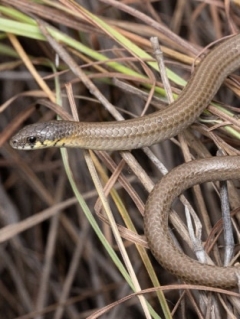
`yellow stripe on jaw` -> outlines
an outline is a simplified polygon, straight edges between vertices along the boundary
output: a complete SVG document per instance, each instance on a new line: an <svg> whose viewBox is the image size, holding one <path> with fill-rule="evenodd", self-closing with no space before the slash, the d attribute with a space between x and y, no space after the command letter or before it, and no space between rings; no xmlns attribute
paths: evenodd
<svg viewBox="0 0 240 319"><path fill-rule="evenodd" d="M40 149L48 147L48 146L45 145L46 140L45 142L44 140L44 144L39 141L37 141L33 144L32 144L28 142L27 142L21 146L21 145L17 147L17 148L21 149L19 148L26 150L33 150Z"/></svg>
<svg viewBox="0 0 240 319"><path fill-rule="evenodd" d="M33 144L29 143L24 144L24 147L23 145L22 149L29 150L34 150L46 148L55 146L54 145L55 141L46 140L45 139L43 143L39 141L37 141Z"/></svg>
<svg viewBox="0 0 240 319"><path fill-rule="evenodd" d="M62 148L60 147L65 147L65 143L66 145L67 143L68 147L76 147L76 145L71 138L67 137L69 138L62 138L58 140L45 140L42 142L38 140L33 144L27 142L17 147L16 148L24 150L35 150L40 149L53 147L57 147Z"/></svg>

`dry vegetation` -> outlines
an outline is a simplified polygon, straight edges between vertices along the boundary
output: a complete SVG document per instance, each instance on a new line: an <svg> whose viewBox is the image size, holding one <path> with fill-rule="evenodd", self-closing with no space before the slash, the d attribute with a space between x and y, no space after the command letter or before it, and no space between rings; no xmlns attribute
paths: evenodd
<svg viewBox="0 0 240 319"><path fill-rule="evenodd" d="M30 152L12 150L8 143L10 137L24 125L54 119L57 114L66 119L77 119L77 114L81 121L105 121L142 115L166 106L167 102L149 38L156 35L162 45L166 66L173 72L169 74L173 92L178 94L189 77L192 63L204 47L215 40L239 31L240 25L240 4L238 0L233 1L161 0L116 1L112 0L81 0L79 6L72 0L45 1L23 0L1 0L0 5L0 47L1 109L0 162L1 166L0 193L0 318L8 319L49 318L151 318L228 318L240 318L240 300L231 298L231 290L218 294L216 289L194 289L169 274L156 262L149 252L144 238L142 217L146 199L155 182L163 175L162 163L169 170L187 160L215 155L219 148L227 154L239 154L239 123L235 116L238 112L240 90L237 75L226 81L215 99L222 104L212 105L190 129L176 139L155 145L148 150L136 150L131 153L85 152L79 149L61 150L52 148ZM221 233L222 225L219 221L221 214L217 187L209 183L186 194L194 206L203 226L202 242L206 242L206 249L216 263L221 263L224 241ZM181 221L185 221L183 206L179 202L174 206L178 214L172 218L171 228L187 254L194 256L185 241L186 229L181 229ZM239 194L234 186L229 193L235 240L235 256L239 250ZM145 291L144 297L130 296L135 292L161 286L162 288ZM214 247L213 241L221 234Z"/></svg>

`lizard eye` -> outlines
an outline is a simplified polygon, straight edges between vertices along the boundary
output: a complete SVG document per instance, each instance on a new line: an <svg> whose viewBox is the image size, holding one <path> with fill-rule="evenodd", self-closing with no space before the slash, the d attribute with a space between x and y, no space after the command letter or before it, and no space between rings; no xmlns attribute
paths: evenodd
<svg viewBox="0 0 240 319"><path fill-rule="evenodd" d="M35 143L37 139L35 136L31 136L27 138L27 142L30 144L35 144Z"/></svg>

